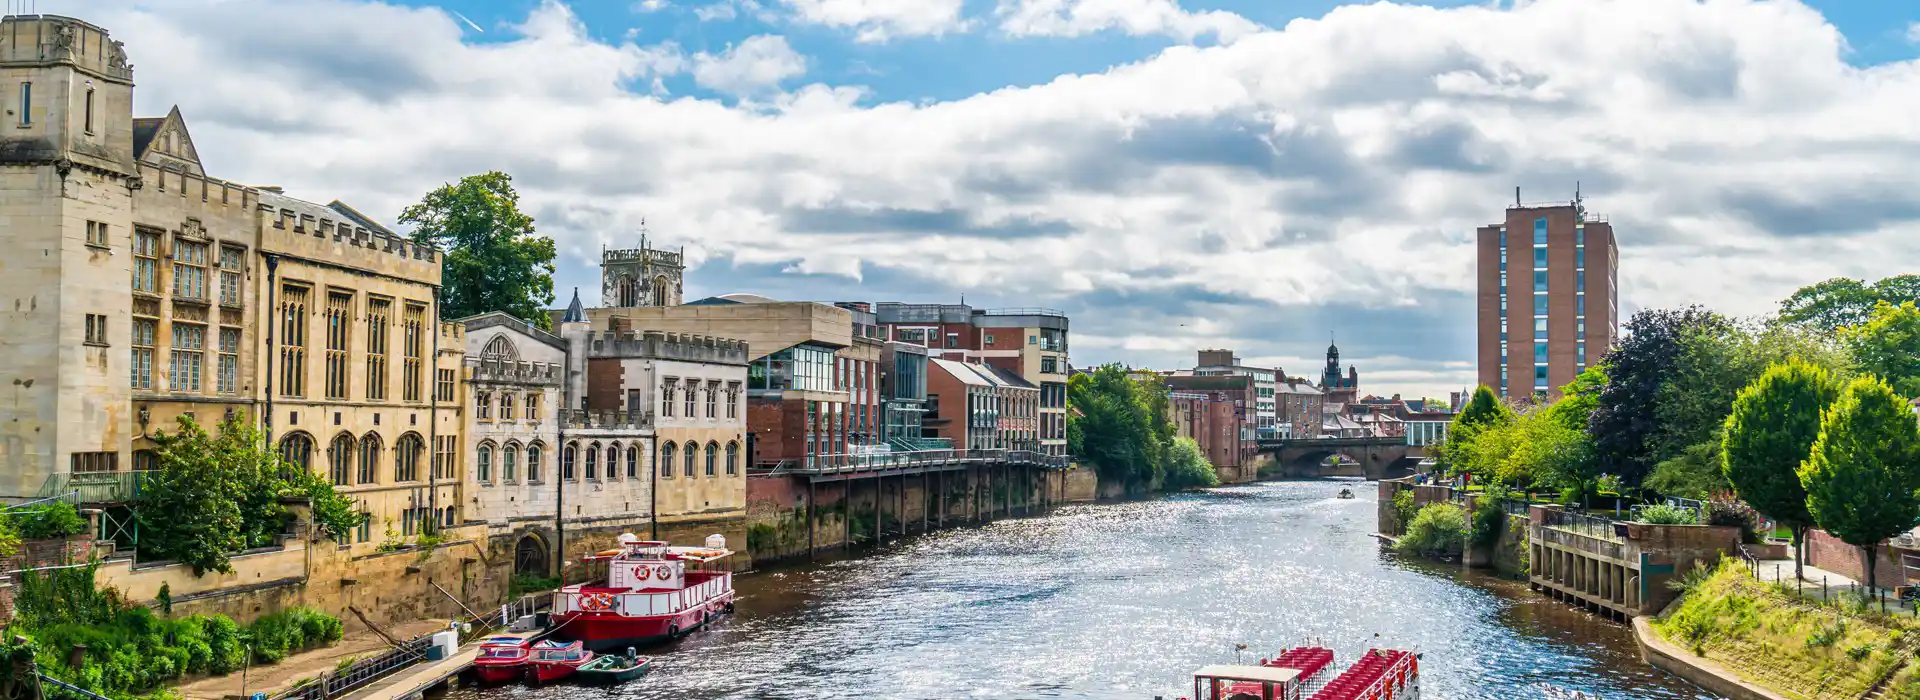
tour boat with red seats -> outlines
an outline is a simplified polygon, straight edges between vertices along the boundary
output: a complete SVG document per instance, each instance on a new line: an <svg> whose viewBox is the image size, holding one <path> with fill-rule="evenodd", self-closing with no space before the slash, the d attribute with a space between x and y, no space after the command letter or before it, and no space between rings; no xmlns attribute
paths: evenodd
<svg viewBox="0 0 1920 700"><path fill-rule="evenodd" d="M531 646L530 655L524 666L526 676L537 684L561 679L569 676L594 658L594 652L585 649L580 642L564 642L556 640L543 640Z"/></svg>
<svg viewBox="0 0 1920 700"><path fill-rule="evenodd" d="M733 610L735 595L730 567L722 563L732 554L721 535L709 536L706 547L669 546L666 542L640 540L631 534L622 534L619 547L583 559L606 564L606 579L590 584L566 586L556 593L554 606L555 636L578 641L595 650L613 649L676 637L691 631Z"/></svg>
<svg viewBox="0 0 1920 700"><path fill-rule="evenodd" d="M474 662L475 675L483 683L503 683L519 677L529 656L530 641L524 638L508 636L495 636L482 640L479 652Z"/></svg>
<svg viewBox="0 0 1920 700"><path fill-rule="evenodd" d="M1285 650L1273 658L1260 660L1259 665L1215 665L1205 667L1194 673L1194 700L1416 700L1418 696L1418 654L1402 650L1372 649L1335 676L1332 650L1317 646L1304 646Z"/></svg>

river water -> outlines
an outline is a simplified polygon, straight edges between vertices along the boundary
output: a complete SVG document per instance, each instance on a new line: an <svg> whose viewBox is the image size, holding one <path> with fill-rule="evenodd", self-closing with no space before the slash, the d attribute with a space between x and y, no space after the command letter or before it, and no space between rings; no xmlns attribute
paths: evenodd
<svg viewBox="0 0 1920 700"><path fill-rule="evenodd" d="M1049 515L916 536L858 557L740 576L738 613L669 647L645 651L657 658L651 675L611 690L565 686L454 691L451 700L557 700L587 696L633 699L1042 698L1139 699L1190 695L1190 673L1200 665L1235 661L1234 644L1247 643L1246 662L1317 636L1343 666L1372 645L1420 650L1423 698L1498 700L1587 696L1621 700L1716 697L1638 661L1629 630L1530 593L1524 583L1391 556L1375 543L1375 487L1359 482L1304 481L1265 483L1135 502L1062 506ZM1335 499L1341 486L1353 486L1357 499Z"/></svg>

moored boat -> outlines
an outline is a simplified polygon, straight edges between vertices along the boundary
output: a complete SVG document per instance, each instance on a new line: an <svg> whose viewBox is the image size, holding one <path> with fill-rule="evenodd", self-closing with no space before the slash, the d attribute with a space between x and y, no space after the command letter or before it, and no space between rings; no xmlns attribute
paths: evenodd
<svg viewBox="0 0 1920 700"><path fill-rule="evenodd" d="M523 638L507 636L495 636L482 640L479 652L474 661L475 676L483 683L493 684L506 682L519 677L529 656L530 641Z"/></svg>
<svg viewBox="0 0 1920 700"><path fill-rule="evenodd" d="M575 674L575 679L583 684L596 685L610 685L635 679L645 675L651 668L651 658L637 656L632 649L628 649L626 654L606 654L600 655L578 669Z"/></svg>
<svg viewBox="0 0 1920 700"><path fill-rule="evenodd" d="M593 660L596 655L578 642L564 642L556 640L542 640L531 647L529 657L524 665L526 677L537 684L550 682L571 676L580 668Z"/></svg>
<svg viewBox="0 0 1920 700"><path fill-rule="evenodd" d="M731 570L722 563L732 554L719 534L708 538L707 547L680 547L657 541L643 541L630 534L622 534L619 548L583 559L606 563L605 581L564 587L554 595L555 636L584 643L589 649L602 650L638 645L680 636L732 611L735 597Z"/></svg>
<svg viewBox="0 0 1920 700"><path fill-rule="evenodd" d="M1351 499L1355 497L1353 491L1349 488L1343 488L1338 494L1338 499Z"/></svg>
<svg viewBox="0 0 1920 700"><path fill-rule="evenodd" d="M1258 665L1212 665L1195 672L1192 700L1416 700L1418 696L1418 654L1403 650L1371 649L1335 676L1332 650L1317 646L1305 646L1285 650L1271 659L1262 659Z"/></svg>

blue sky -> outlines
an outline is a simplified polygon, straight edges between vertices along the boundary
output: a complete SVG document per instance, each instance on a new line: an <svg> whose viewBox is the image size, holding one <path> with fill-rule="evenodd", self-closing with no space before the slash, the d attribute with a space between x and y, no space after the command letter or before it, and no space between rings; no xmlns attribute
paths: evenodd
<svg viewBox="0 0 1920 700"><path fill-rule="evenodd" d="M634 245L643 219L657 242L688 250L690 297L745 290L787 299L959 301L985 306L1051 306L1073 314L1074 362L1189 367L1198 347L1232 347L1246 360L1313 377L1331 331L1369 393L1442 396L1475 380L1473 228L1500 218L1517 185L1531 201L1570 198L1577 181L1593 210L1611 215L1620 241L1621 311L1699 303L1735 315L1763 314L1798 287L1837 275L1872 279L1920 270L1920 119L1920 3L1849 0L1536 0L1528 3L1342 4L1323 0L445 0L397 5L357 0L37 0L39 10L88 18L127 43L141 116L181 107L210 174L322 202L340 198L387 222L433 186L488 169L509 172L541 231L560 245L558 306L577 285L594 304L600 247Z"/></svg>

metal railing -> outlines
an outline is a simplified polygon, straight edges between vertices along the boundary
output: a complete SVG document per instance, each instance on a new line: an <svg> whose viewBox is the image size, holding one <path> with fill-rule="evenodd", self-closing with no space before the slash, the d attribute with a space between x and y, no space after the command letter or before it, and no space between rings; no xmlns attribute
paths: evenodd
<svg viewBox="0 0 1920 700"><path fill-rule="evenodd" d="M1065 313L1059 310L1041 307L1011 307L1007 308L984 309L978 312L982 315L993 316L1045 316L1066 317Z"/></svg>
<svg viewBox="0 0 1920 700"><path fill-rule="evenodd" d="M432 634L414 638L377 655L357 660L342 670L326 673L304 680L294 687L269 696L267 700L321 700L346 694L399 670L424 660L432 640Z"/></svg>
<svg viewBox="0 0 1920 700"><path fill-rule="evenodd" d="M805 461L789 459L755 470L764 473L836 474L964 464L1005 464L1058 469L1066 468L1071 462L1070 457L1023 450L973 449L949 449L871 454L851 454L819 455Z"/></svg>
<svg viewBox="0 0 1920 700"><path fill-rule="evenodd" d="M1548 528L1569 532L1592 538L1618 543L1625 540L1616 533L1615 525L1618 521L1605 518L1558 510L1547 510L1542 525Z"/></svg>
<svg viewBox="0 0 1920 700"><path fill-rule="evenodd" d="M43 498L56 497L76 492L77 503L122 503L134 500L140 495L141 486L148 471L102 471L98 472L62 472L49 475L36 496Z"/></svg>

